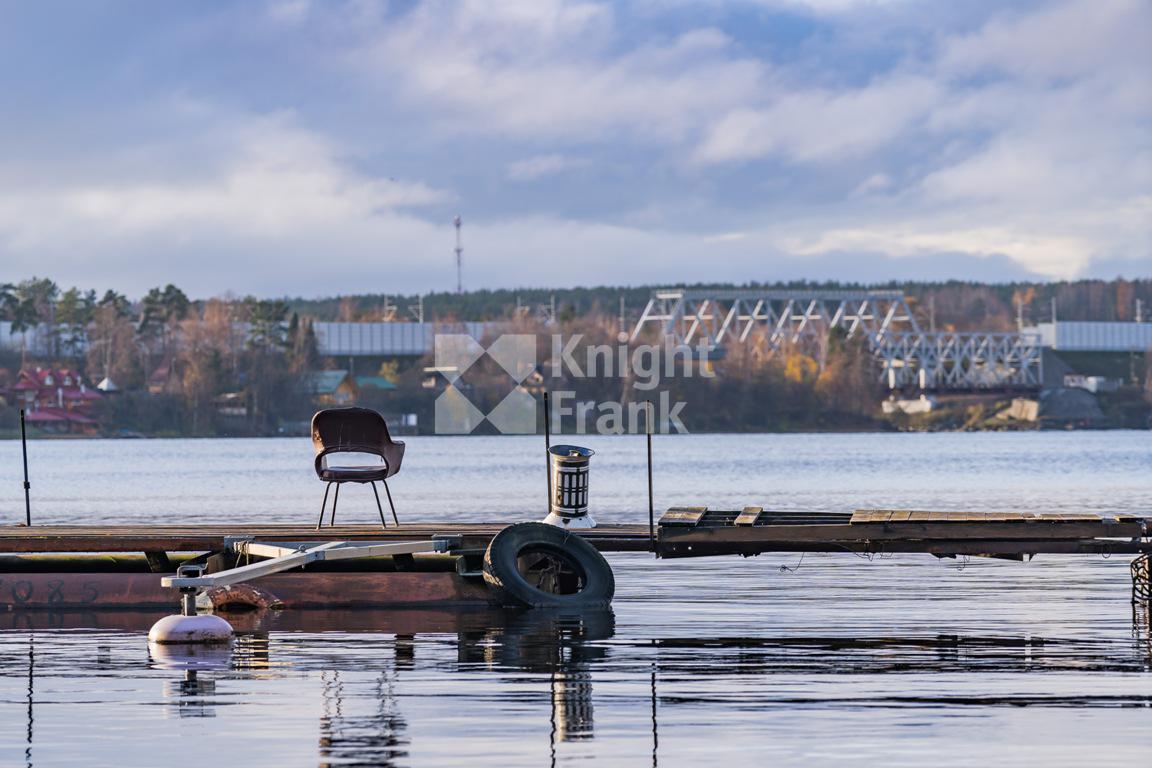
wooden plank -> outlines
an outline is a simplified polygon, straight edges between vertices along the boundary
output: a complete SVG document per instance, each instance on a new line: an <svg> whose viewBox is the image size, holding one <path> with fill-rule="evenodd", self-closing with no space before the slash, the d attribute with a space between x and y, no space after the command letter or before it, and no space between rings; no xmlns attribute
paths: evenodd
<svg viewBox="0 0 1152 768"><path fill-rule="evenodd" d="M764 511L762 507L753 506L743 507L743 509L734 522L735 525L743 525L750 526L755 525L758 519L760 518Z"/></svg>
<svg viewBox="0 0 1152 768"><path fill-rule="evenodd" d="M681 526L694 527L699 524L709 509L706 507L671 507L661 517L659 521L659 526Z"/></svg>
<svg viewBox="0 0 1152 768"><path fill-rule="evenodd" d="M872 523L882 520L888 522L901 522L905 521L924 522L1007 522L1035 520L1069 522L1099 522L1109 519L1119 519L1112 517L1106 518L1102 515L1083 513L1032 513L1015 511L1001 512L941 511L909 510L880 510L860 509L852 514L852 523Z"/></svg>
<svg viewBox="0 0 1152 768"><path fill-rule="evenodd" d="M270 542L321 543L334 540L361 541L365 540L405 541L442 535L462 536L461 547L485 549L492 537L510 523L441 523L437 524L407 524L386 529L371 525L325 527L319 531L308 525L125 526L0 526L0 552L13 553L54 552L143 552L147 551L190 552L224 551L226 537L243 537ZM647 548L648 530L646 525L601 524L598 528L576 532L604 551L641 551Z"/></svg>
<svg viewBox="0 0 1152 768"><path fill-rule="evenodd" d="M986 539L925 541L921 540L864 540L854 538L822 541L800 540L780 540L769 542L748 542L737 544L729 542L688 542L679 538L659 541L657 549L660 558L698 557L739 554L754 555L769 552L817 552L875 554L927 553L944 557L954 555L987 556L1011 556L1047 554L1085 554L1114 555L1152 553L1152 541L1103 541L1091 539L1036 539L1008 540Z"/></svg>
<svg viewBox="0 0 1152 768"><path fill-rule="evenodd" d="M729 542L735 544L782 541L826 542L836 540L908 541L921 540L956 540L979 539L1030 540L1050 538L1054 540L1087 539L1106 537L1125 538L1139 538L1143 532L1142 526L1135 524L1112 524L1100 522L1030 521L996 521L980 523L954 522L861 523L818 525L733 526L713 528L699 528L661 527L660 539L708 542Z"/></svg>
<svg viewBox="0 0 1152 768"><path fill-rule="evenodd" d="M761 514L756 525L726 525L710 528L685 524L660 526L661 542L674 540L689 545L699 544L728 553L763 551L844 551L844 542L855 542L854 547L899 547L903 551L939 551L938 541L1006 540L1009 555L1021 549L1015 542L1043 540L1051 543L1043 551L1086 551L1084 546L1066 547L1068 541L1099 538L1136 539L1148 536L1150 519L1126 514L1113 523L1096 516L1075 515L1067 517L1021 515L1017 518L979 514L966 521L951 516L939 521L916 521L916 510L861 510L850 517L828 514L834 522L819 521L819 513L786 512ZM488 523L410 523L382 530L379 525L342 525L315 530L313 525L263 524L259 525L101 526L0 526L0 552L17 553L56 552L198 552L226 550L225 536L247 537L271 543L321 543L334 540L359 541L403 541L442 535L461 536L460 547L483 550L506 522ZM601 524L597 529L574 531L602 551L645 551L648 547L647 525ZM1152 548L1148 540L1134 544L1136 552ZM696 515L705 508L686 508ZM734 521L743 513L729 512ZM1125 552L1130 550L1115 548L1108 551ZM889 522L870 522L891 517Z"/></svg>

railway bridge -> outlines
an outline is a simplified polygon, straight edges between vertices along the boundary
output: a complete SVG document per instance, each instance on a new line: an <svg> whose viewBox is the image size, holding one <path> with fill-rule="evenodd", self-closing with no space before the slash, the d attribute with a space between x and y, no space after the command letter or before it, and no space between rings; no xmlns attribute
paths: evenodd
<svg viewBox="0 0 1152 768"><path fill-rule="evenodd" d="M667 289L654 291L632 333L633 341L654 329L681 345L701 345L720 350L731 345L763 345L770 353L792 348L814 348L824 343L836 328L851 338L863 338L876 359L882 380L891 389L951 390L1040 389L1043 380L1040 335L1030 332L938 332L921 329L902 291L884 290L703 290Z"/></svg>

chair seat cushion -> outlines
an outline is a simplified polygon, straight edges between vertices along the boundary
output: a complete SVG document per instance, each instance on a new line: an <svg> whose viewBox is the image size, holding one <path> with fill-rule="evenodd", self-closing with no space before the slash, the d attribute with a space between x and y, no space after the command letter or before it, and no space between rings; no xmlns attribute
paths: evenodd
<svg viewBox="0 0 1152 768"><path fill-rule="evenodd" d="M371 482L385 479L388 475L388 469L386 465L374 464L362 466L330 466L322 470L320 474L320 480L331 482Z"/></svg>

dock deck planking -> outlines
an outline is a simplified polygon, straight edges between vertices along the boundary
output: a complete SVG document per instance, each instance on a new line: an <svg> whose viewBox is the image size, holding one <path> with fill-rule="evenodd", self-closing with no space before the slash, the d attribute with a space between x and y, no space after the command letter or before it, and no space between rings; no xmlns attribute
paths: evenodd
<svg viewBox="0 0 1152 768"><path fill-rule="evenodd" d="M934 554L979 554L1024 555L1043 553L1102 552L1152 552L1148 518L1128 515L1113 517L1079 514L932 512L912 510L859 510L853 514L765 510L751 506L739 511L712 510L702 507L678 507L667 512L657 532L660 556L675 557L784 551L922 552ZM0 553L91 552L199 552L224 550L228 538L242 537L267 542L315 543L335 540L392 542L428 539L440 535L460 536L460 548L481 549L508 523L409 523L384 529L371 525L314 526L293 524L131 525L97 526L60 525L0 527ZM647 525L605 524L594 529L574 531L602 551L650 551Z"/></svg>
<svg viewBox="0 0 1152 768"><path fill-rule="evenodd" d="M338 525L317 530L314 525L227 524L167 526L82 526L68 525L0 527L0 553L73 552L183 552L220 551L226 548L226 539L241 537L270 542L380 541L385 542L420 540L442 535L461 536L463 548L483 548L507 523L418 524L382 527L369 525ZM648 547L648 530L646 525L603 525L580 533L599 547L613 551L646 551Z"/></svg>

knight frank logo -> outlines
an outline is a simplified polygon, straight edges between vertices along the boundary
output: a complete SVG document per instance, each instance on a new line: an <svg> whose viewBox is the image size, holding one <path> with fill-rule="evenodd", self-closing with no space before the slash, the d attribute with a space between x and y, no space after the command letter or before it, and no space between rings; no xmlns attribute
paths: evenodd
<svg viewBox="0 0 1152 768"><path fill-rule="evenodd" d="M505 434L535 434L537 422L537 404L535 398L519 385L536 369L536 339L531 334L506 334L499 336L486 350L475 338L462 334L438 334L435 338L434 352L436 369L447 379L448 385L435 401L435 430L437 434L469 434L486 419L499 431ZM490 412L484 414L471 402L461 389L461 376L486 354L511 376L517 386Z"/></svg>
<svg viewBox="0 0 1152 768"><path fill-rule="evenodd" d="M686 403L673 400L668 391L654 392L663 380L674 376L711 378L716 373L699 362L708 360L708 348L675 345L669 339L665 345L629 344L626 336L616 345L587 343L580 333L566 339L558 334L551 337L550 364L538 370L540 378L550 373L554 381L597 378L619 380L624 388L636 391L624 401L579 400L575 391L552 389L552 422L554 432L567 420L576 433L621 434L642 432L649 417L656 432L688 432L680 416ZM535 434L537 426L537 401L523 384L533 373L537 373L537 336L530 334L502 334L486 348L479 341L466 334L439 334L434 338L435 369L447 379L447 385L435 402L435 430L437 434L470 434L486 420L503 434ZM510 376L515 386L490 412L484 413L468 398L469 387L464 378L467 371L486 355Z"/></svg>

